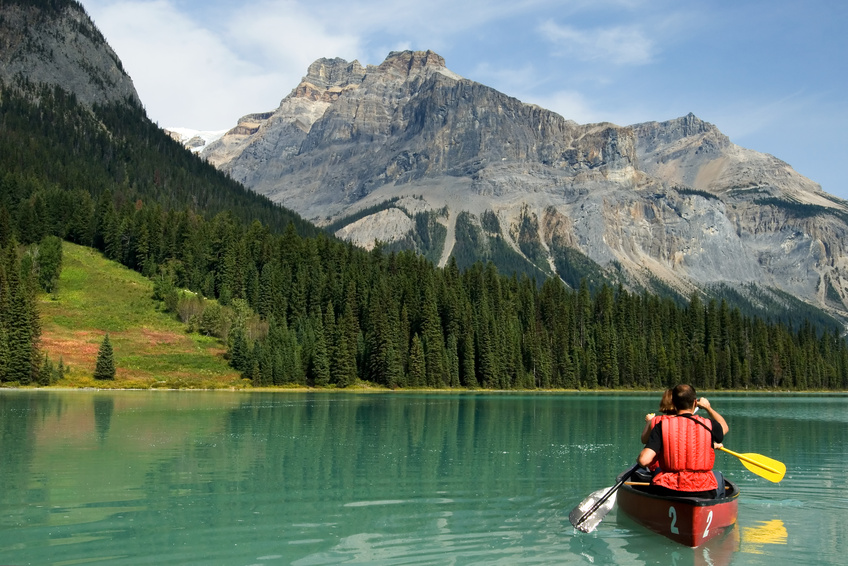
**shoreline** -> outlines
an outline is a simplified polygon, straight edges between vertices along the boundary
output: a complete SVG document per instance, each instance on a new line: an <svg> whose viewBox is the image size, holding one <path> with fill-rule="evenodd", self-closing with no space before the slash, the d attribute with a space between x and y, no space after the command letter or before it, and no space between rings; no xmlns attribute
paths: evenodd
<svg viewBox="0 0 848 566"><path fill-rule="evenodd" d="M646 389L642 390L630 389L497 389L436 388L394 389L367 386L356 386L348 388L320 388L304 386L288 387L215 387L209 388L195 387L102 387L82 386L78 387L68 386L21 386L0 386L0 395L4 391L72 392L77 391L100 392L116 391L163 392L213 392L236 393L293 393L342 394L383 394L387 393L406 394L438 393L445 394L530 394L620 395L624 394L631 395L662 394L662 389ZM738 390L704 389L698 391L711 395L821 395L848 396L848 390L811 390L799 391L776 389L744 389Z"/></svg>

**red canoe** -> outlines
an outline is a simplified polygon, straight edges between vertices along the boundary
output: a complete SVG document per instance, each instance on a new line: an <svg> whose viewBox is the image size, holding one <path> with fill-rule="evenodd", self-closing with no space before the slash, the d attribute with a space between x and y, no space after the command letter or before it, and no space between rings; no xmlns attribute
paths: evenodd
<svg viewBox="0 0 848 566"><path fill-rule="evenodd" d="M655 495L646 492L646 487L626 484L621 487L617 496L618 507L630 518L649 529L674 541L690 547L697 547L733 527L737 520L739 491L737 486L725 478L726 488L726 497L721 499L707 499L680 497L667 497Z"/></svg>

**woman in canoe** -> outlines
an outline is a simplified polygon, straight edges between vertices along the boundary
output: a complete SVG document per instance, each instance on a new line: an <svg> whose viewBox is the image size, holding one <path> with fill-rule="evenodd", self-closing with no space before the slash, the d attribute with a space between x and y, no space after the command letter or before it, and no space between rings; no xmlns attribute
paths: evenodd
<svg viewBox="0 0 848 566"><path fill-rule="evenodd" d="M689 497L713 498L724 492L723 483L712 471L715 457L714 445L721 443L729 428L724 418L714 409L706 398L698 398L693 387L682 383L672 390L672 402L675 408L675 415L663 418L651 430L648 441L638 457L638 464L648 466L656 457L659 462L660 470L651 481L653 493ZM708 412L709 418L693 415L697 406Z"/></svg>
<svg viewBox="0 0 848 566"><path fill-rule="evenodd" d="M657 423L664 419L675 414L675 409L672 403L672 389L667 389L662 395L659 406L659 414L651 413L646 414L645 419L645 425L641 434L641 441L643 445L647 444L651 432ZM650 476L654 475L658 471L659 467L658 459L655 458L647 467ZM644 470L640 470L638 473L642 479L647 481L648 477Z"/></svg>
<svg viewBox="0 0 848 566"><path fill-rule="evenodd" d="M651 413L646 414L645 419L645 425L641 434L641 441L644 445L647 443L652 429L663 417L673 415L675 414L675 409L672 400L672 389L667 389L662 395L659 406L659 414Z"/></svg>

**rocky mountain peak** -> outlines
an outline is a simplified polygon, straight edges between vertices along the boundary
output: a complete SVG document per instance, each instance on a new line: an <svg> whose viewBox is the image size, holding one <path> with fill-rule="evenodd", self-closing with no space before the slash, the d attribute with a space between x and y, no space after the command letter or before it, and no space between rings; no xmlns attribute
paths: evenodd
<svg viewBox="0 0 848 566"><path fill-rule="evenodd" d="M430 50L424 51L408 51L391 51L384 61L377 67L380 71L398 74L402 76L408 76L417 71L430 67L445 68L445 61L443 57Z"/></svg>
<svg viewBox="0 0 848 566"><path fill-rule="evenodd" d="M356 60L349 62L341 58L321 58L312 63L309 67L306 75L303 80L319 87L328 88L334 86L346 86L350 84L357 84L361 81L365 74L365 70L360 63Z"/></svg>
<svg viewBox="0 0 848 566"><path fill-rule="evenodd" d="M731 144L730 140L713 125L699 118L691 112L685 116L662 122L649 122L633 126L640 140L641 145L649 151L654 151L660 147L670 147L682 140L690 141L694 139L702 140L709 139L709 147L726 147Z"/></svg>
<svg viewBox="0 0 848 566"><path fill-rule="evenodd" d="M692 136L708 132L716 129L715 126L698 118L694 113L690 112L685 116L664 122L660 126L673 132L681 137Z"/></svg>
<svg viewBox="0 0 848 566"><path fill-rule="evenodd" d="M321 58L312 63L309 67L306 75L292 92L288 98L298 98L316 102L328 103L337 100L340 95L347 90L357 88L364 78L366 71L358 61L349 62L341 58Z"/></svg>

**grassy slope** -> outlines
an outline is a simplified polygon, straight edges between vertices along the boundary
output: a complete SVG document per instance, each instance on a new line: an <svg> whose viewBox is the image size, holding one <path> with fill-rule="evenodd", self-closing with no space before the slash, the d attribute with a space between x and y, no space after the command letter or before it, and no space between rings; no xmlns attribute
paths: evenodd
<svg viewBox="0 0 848 566"><path fill-rule="evenodd" d="M202 387L209 388L243 386L242 379L223 359L224 347L218 339L186 333L185 326L169 314L158 311L156 301L152 301L152 282L138 274L104 258L98 251L65 242L63 246L63 268L57 294L41 296L39 305L42 323L42 349L55 364L61 358L70 371L59 386L140 388L161 387ZM107 332L113 347L117 372L115 381L96 381L92 378L99 346Z"/></svg>

